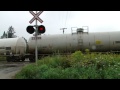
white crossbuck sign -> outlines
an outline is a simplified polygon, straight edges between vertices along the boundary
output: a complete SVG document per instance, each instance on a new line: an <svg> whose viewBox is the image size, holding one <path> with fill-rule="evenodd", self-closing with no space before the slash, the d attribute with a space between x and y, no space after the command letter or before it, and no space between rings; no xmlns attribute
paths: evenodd
<svg viewBox="0 0 120 90"><path fill-rule="evenodd" d="M43 11L39 11L36 15L33 11L29 11L34 17L29 21L30 25L35 19L37 20L41 23L44 21L40 19L39 16Z"/></svg>

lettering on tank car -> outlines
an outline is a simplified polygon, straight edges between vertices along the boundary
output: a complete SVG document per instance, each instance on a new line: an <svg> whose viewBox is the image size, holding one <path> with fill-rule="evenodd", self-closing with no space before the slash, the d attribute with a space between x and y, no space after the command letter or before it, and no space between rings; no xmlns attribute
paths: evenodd
<svg viewBox="0 0 120 90"><path fill-rule="evenodd" d="M36 40L36 37L32 37L31 40ZM37 37L37 40L41 39L41 37Z"/></svg>
<svg viewBox="0 0 120 90"><path fill-rule="evenodd" d="M44 46L41 48L45 49L48 47Z"/></svg>
<svg viewBox="0 0 120 90"><path fill-rule="evenodd" d="M120 41L115 41L116 44L120 44Z"/></svg>
<svg viewBox="0 0 120 90"><path fill-rule="evenodd" d="M11 50L11 47L6 47L6 50Z"/></svg>
<svg viewBox="0 0 120 90"><path fill-rule="evenodd" d="M5 47L0 47L0 49L5 49Z"/></svg>

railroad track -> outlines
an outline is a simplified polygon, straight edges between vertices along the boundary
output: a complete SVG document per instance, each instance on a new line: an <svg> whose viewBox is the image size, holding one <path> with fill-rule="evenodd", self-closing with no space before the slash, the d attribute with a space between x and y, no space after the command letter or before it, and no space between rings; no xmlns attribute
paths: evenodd
<svg viewBox="0 0 120 90"><path fill-rule="evenodd" d="M5 62L7 63L0 63L0 67L16 67L23 66L27 64L29 64L29 62L13 62L9 63Z"/></svg>

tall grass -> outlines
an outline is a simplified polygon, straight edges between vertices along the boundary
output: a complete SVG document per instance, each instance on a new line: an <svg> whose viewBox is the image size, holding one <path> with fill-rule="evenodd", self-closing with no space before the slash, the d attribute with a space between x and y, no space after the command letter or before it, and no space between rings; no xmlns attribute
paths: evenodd
<svg viewBox="0 0 120 90"><path fill-rule="evenodd" d="M104 54L98 53L100 54L93 53L89 53L87 50L86 54L84 54L80 51L76 51L76 52L68 56L62 56L58 55L49 57L46 57L41 60L37 61L38 65L36 67L36 64L31 64L27 66L23 67L23 68L20 72L16 74L15 78L18 79L120 79L120 55L116 54Z"/></svg>

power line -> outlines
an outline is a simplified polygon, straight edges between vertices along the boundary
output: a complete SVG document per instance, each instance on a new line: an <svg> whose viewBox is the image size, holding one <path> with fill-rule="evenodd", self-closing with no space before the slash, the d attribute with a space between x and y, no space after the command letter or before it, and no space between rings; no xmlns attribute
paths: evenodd
<svg viewBox="0 0 120 90"><path fill-rule="evenodd" d="M66 25L68 14L68 10L67 12L65 22L65 27L66 27ZM63 28L62 28L59 30L63 30L63 35L65 30L66 29L68 28Z"/></svg>
<svg viewBox="0 0 120 90"><path fill-rule="evenodd" d="M65 23L65 26L66 28L66 24L68 15L68 11L67 11Z"/></svg>

